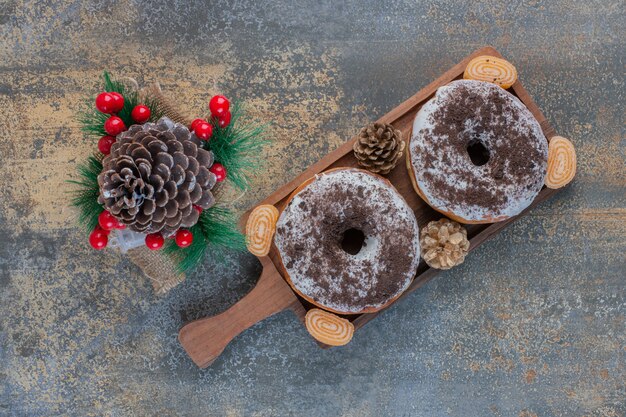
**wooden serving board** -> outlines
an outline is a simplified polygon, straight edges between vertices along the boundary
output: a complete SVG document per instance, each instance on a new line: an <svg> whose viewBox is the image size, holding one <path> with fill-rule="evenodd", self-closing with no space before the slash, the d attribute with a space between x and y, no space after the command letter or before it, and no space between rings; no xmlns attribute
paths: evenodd
<svg viewBox="0 0 626 417"><path fill-rule="evenodd" d="M260 259L264 270L255 288L229 309L218 315L194 321L183 326L179 334L179 340L193 361L200 367L207 367L219 356L229 342L242 331L267 317L286 309L292 310L303 323L306 312L313 306L295 293L279 273L280 262L275 245L272 245L269 255ZM410 138L414 117L421 106L434 95L437 88L462 77L467 64L472 58L482 55L502 57L493 47L484 47L468 56L437 79L381 118L379 122L390 123L401 131L405 139ZM290 194L303 182L316 174L331 168L342 167L357 167L357 162L352 152L353 138L311 166L295 179L280 188L259 204L273 204L281 211ZM414 210L420 229L430 221L439 219L443 216L431 208L414 192L405 163L402 161L387 177ZM531 209L557 192L544 187L529 208L516 217L494 224L466 225L471 245L470 252L506 227L517 218L524 215ZM508 91L517 96L535 116L547 138L554 136L555 132L530 96L518 80ZM440 271L429 267L421 260L414 281L396 302L402 299L434 277ZM373 313L346 316L354 325L357 330L378 315ZM248 216L247 212L241 220L244 225Z"/></svg>

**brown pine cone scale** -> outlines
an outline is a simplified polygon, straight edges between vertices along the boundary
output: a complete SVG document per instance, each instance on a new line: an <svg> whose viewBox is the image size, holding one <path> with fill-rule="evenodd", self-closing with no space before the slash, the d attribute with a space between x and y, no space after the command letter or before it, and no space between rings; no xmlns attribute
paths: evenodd
<svg viewBox="0 0 626 417"><path fill-rule="evenodd" d="M470 243L467 237L467 231L462 225L446 218L443 218L437 221L432 221L420 230L420 243L421 255L425 262L431 267L444 270L449 269L462 263L469 251Z"/></svg>
<svg viewBox="0 0 626 417"><path fill-rule="evenodd" d="M358 162L361 166L374 173L385 175L389 173L397 164L403 153L405 146L401 132L389 124L374 122L362 128L353 147L354 154Z"/></svg>
<svg viewBox="0 0 626 417"><path fill-rule="evenodd" d="M211 190L216 185L216 176L208 170L214 162L213 153L201 148L201 140L186 127L165 117L156 122L130 126L130 129L117 136L117 141L112 145L110 154L103 159L103 170L98 178L100 189L99 201L113 216L133 230L145 233L161 232L165 236L170 236L181 227L188 228L197 223L199 214L194 205L206 210L216 202Z"/></svg>

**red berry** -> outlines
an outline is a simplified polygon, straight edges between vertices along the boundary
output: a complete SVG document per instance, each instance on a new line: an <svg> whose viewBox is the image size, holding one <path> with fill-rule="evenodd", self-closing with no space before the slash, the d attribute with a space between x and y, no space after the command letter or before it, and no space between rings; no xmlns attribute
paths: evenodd
<svg viewBox="0 0 626 417"><path fill-rule="evenodd" d="M228 99L222 95L217 95L212 97L209 103L209 108L212 115L218 117L222 114L228 111L230 107L230 103Z"/></svg>
<svg viewBox="0 0 626 417"><path fill-rule="evenodd" d="M221 182L225 180L226 178L227 173L225 167L221 164L217 162L213 164L209 170L211 172L216 176L217 182Z"/></svg>
<svg viewBox="0 0 626 417"><path fill-rule="evenodd" d="M206 123L206 120L199 118L197 118L193 120L190 126L190 130L193 131L194 131L196 126L201 123Z"/></svg>
<svg viewBox="0 0 626 417"><path fill-rule="evenodd" d="M218 125L222 128L224 128L230 124L231 120L231 113L228 111L224 112L226 113L221 114L218 118Z"/></svg>
<svg viewBox="0 0 626 417"><path fill-rule="evenodd" d="M116 92L112 92L108 93L113 97L114 101L114 104L113 113L117 113L119 112L123 109L124 105L124 98L120 93Z"/></svg>
<svg viewBox="0 0 626 417"><path fill-rule="evenodd" d="M93 233L98 232L107 236L111 233L109 232L111 231L103 229L98 223L92 232Z"/></svg>
<svg viewBox="0 0 626 417"><path fill-rule="evenodd" d="M186 248L186 247L190 246L193 241L193 234L189 230L183 229L181 229L177 231L175 239L177 245L182 248Z"/></svg>
<svg viewBox="0 0 626 417"><path fill-rule="evenodd" d="M194 129L194 132L198 138L199 138L206 141L207 140L212 136L213 131L213 127L208 123L203 121L203 122L197 124Z"/></svg>
<svg viewBox="0 0 626 417"><path fill-rule="evenodd" d="M112 136L103 136L99 139L98 144L98 149L102 154L107 155L110 153L111 148L112 144L116 142L116 138Z"/></svg>
<svg viewBox="0 0 626 417"><path fill-rule="evenodd" d="M95 103L97 110L103 113L108 114L114 113L115 108L115 99L109 92L104 92L99 94L96 98Z"/></svg>
<svg viewBox="0 0 626 417"><path fill-rule="evenodd" d="M161 233L152 233L154 234L150 234L146 235L145 242L146 246L151 250L157 250L161 249L164 243L164 239Z"/></svg>
<svg viewBox="0 0 626 417"><path fill-rule="evenodd" d="M203 210L202 207L199 206L194 204L193 207L199 214L201 214Z"/></svg>
<svg viewBox="0 0 626 417"><path fill-rule="evenodd" d="M120 133L126 130L126 127L122 119L117 116L111 116L105 121L104 125L104 129L108 134L112 136L116 136Z"/></svg>
<svg viewBox="0 0 626 417"><path fill-rule="evenodd" d="M107 210L103 210L98 217L98 222L100 227L105 230L108 231L117 228L117 227L119 223L117 219L109 212Z"/></svg>
<svg viewBox="0 0 626 417"><path fill-rule="evenodd" d="M116 225L115 229L122 230L126 229L126 225L118 221L117 225Z"/></svg>
<svg viewBox="0 0 626 417"><path fill-rule="evenodd" d="M150 109L145 105L138 105L133 108L131 115L132 119L138 123L144 123L150 119L151 113Z"/></svg>
<svg viewBox="0 0 626 417"><path fill-rule="evenodd" d="M98 226L91 232L89 238L89 242L92 247L97 250L101 250L105 248L108 243L108 239L107 232L103 230Z"/></svg>

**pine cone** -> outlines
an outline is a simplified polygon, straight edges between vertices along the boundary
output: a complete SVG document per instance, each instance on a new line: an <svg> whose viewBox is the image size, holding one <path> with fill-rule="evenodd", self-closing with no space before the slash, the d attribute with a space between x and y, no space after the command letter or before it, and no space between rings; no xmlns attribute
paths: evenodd
<svg viewBox="0 0 626 417"><path fill-rule="evenodd" d="M385 175L389 173L396 165L403 153L405 146L401 132L389 124L379 123L372 123L361 129L358 138L353 147L355 157L357 158L359 165L374 173Z"/></svg>
<svg viewBox="0 0 626 417"><path fill-rule="evenodd" d="M430 267L444 270L463 263L470 247L470 243L467 238L467 232L465 228L458 223L445 218L443 218L438 221L432 221L424 228L420 231L420 240L421 256Z"/></svg>
<svg viewBox="0 0 626 417"><path fill-rule="evenodd" d="M171 235L180 227L189 228L198 222L199 212L192 206L196 205L205 210L216 202L211 190L216 183L216 176L208 170L214 162L213 153L201 148L201 141L184 126L164 117L156 123L146 123L142 125L134 125L117 137L117 141L112 145L110 154L103 159L103 170L99 176L100 194L98 201L116 218L131 229L143 233L153 233L160 232L166 237Z"/></svg>

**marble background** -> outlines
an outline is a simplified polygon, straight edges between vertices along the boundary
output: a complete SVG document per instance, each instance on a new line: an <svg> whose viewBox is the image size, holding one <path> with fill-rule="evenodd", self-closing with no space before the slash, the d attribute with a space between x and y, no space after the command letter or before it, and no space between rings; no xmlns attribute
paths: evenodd
<svg viewBox="0 0 626 417"><path fill-rule="evenodd" d="M0 415L5 416L512 416L625 416L626 153L625 106L626 6L623 1L520 0L511 2L477 1L245 1L34 1L0 0ZM75 115L85 94L96 90L104 68L146 82L158 79L186 110L203 109L210 95L218 92L246 100L254 117L273 121L266 168L251 190L238 201L238 210L247 208L352 136L363 124L386 113L473 50L490 43L517 66L522 81L557 131L575 142L580 168L573 184L472 254L462 266L444 273L363 328L347 347L325 351L318 348L292 314L285 312L264 321L238 337L209 370L196 369L175 339L179 328L185 321L224 310L254 286L261 267L252 255L227 253L225 263L208 262L168 295L157 298L141 272L123 256L90 250L67 207L67 180L95 145L81 135Z"/></svg>

